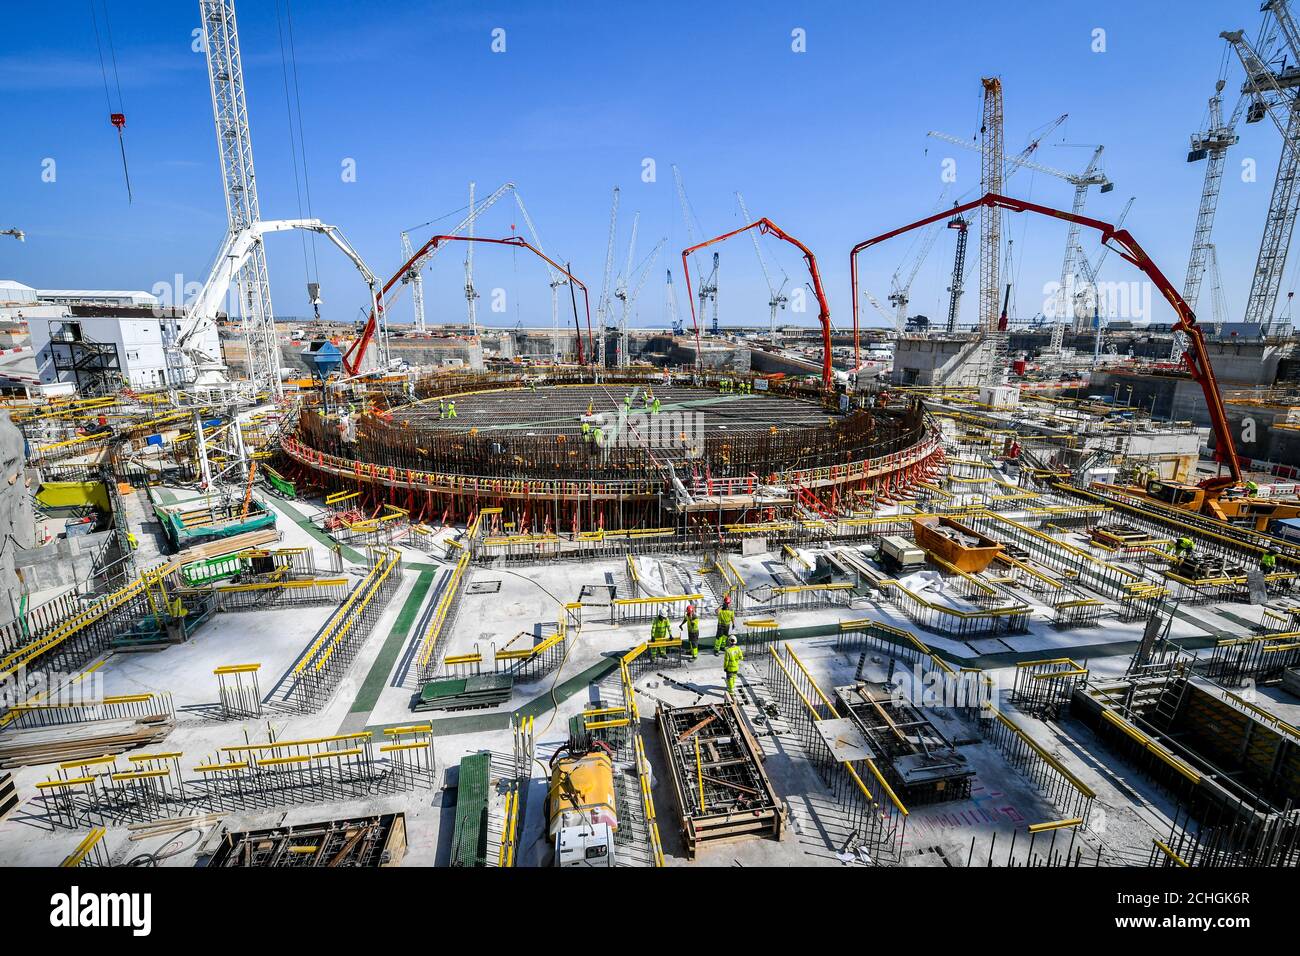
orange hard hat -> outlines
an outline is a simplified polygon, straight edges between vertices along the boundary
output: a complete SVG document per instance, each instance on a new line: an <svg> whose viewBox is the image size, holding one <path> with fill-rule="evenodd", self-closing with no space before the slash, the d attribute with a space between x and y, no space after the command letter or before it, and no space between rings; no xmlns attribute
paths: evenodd
<svg viewBox="0 0 1300 956"><path fill-rule="evenodd" d="M723 602L724 606L730 606L731 602L731 597L729 594L724 596Z"/></svg>
<svg viewBox="0 0 1300 956"><path fill-rule="evenodd" d="M686 612L688 614L693 614L695 610L693 604L687 605Z"/></svg>

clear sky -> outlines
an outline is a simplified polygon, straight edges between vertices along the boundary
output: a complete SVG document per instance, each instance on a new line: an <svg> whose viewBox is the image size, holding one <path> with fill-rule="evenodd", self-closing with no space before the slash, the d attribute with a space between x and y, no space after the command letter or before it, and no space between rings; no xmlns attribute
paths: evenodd
<svg viewBox="0 0 1300 956"><path fill-rule="evenodd" d="M1090 197L1086 212L1109 220L1135 195L1126 225L1179 287L1183 282L1204 165L1186 163L1188 136L1206 123L1206 104L1225 60L1221 29L1258 30L1258 0L969 3L517 3L291 0L311 213L341 229L382 278L400 265L399 231L464 207L470 179L483 197L507 179L517 183L547 249L598 292L604 267L611 188L622 187L616 272L625 259L633 211L642 211L637 259L668 238L637 305L637 325L664 324L664 267L671 267L689 324L678 253L688 243L669 164L679 164L701 228L710 236L741 224L734 194L808 244L819 257L837 327L849 326L848 251L854 242L934 211L941 196L943 158L956 159L957 179L946 201L978 194L978 155L925 137L931 128L974 138L980 128L981 76L997 74L1004 83L1008 156L1062 112L1070 117L1035 154L1042 164L1078 171L1099 143L1115 191ZM199 3L97 0L59 4L6 4L6 47L0 54L0 225L25 229L25 245L0 236L0 275L41 288L153 289L159 282L202 281L225 231L225 215L204 55L193 50ZM299 216L286 89L294 74L280 52L286 0L241 0L239 18L262 215L269 219ZM1215 233L1231 320L1242 311L1280 147L1278 131L1269 121L1241 127L1242 141L1229 155ZM474 259L480 318L493 325L550 324L550 298L545 269L525 254L480 246ZM1060 223L1015 217L1016 311L1025 318L1042 310L1044 284L1059 278L1065 231ZM721 246L720 312L723 323L766 323L768 294L750 241L740 236ZM276 313L306 315L304 248L295 235L267 241ZM353 319L368 298L356 271L327 244L315 248L327 318ZM462 247L441 254L425 276L432 321L464 321ZM942 234L916 276L911 311L944 316L955 236ZM134 202L128 206L91 15L99 12L114 101L120 83ZM865 284L884 303L892 274L916 247L907 238L881 247L862 262ZM1068 209L1073 189L1060 179L1021 171L1007 188L1011 194ZM807 276L794 249L764 238L773 273L801 286ZM504 201L480 221L479 234L499 236L524 223ZM1109 257L1102 278L1139 278L1118 256ZM976 272L970 270L962 319L974 318ZM1229 110L1243 74L1233 58L1229 63ZM506 312L490 312L492 289L505 289ZM409 297L391 311L393 321L410 320ZM1255 183L1241 179L1245 158L1259 165ZM806 31L806 53L792 50L795 29ZM505 52L493 52L493 30L505 30ZM646 159L656 163L657 181L642 182ZM881 315L866 306L864 321L881 325ZM1291 266L1282 293L1296 286Z"/></svg>

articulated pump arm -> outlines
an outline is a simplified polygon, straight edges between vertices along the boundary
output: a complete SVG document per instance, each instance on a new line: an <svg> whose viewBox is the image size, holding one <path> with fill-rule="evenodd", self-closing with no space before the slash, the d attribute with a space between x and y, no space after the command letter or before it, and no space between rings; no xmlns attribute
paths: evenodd
<svg viewBox="0 0 1300 956"><path fill-rule="evenodd" d="M420 259L443 244L450 241L504 245L528 250L548 264L555 274L561 275L583 291L587 322L588 354L591 350L592 333L588 291L586 286L565 268L520 236L498 238L452 235L434 235L406 261L382 287L362 333L353 343L343 356L343 365L348 375L356 375L378 327L378 319L384 308L383 298L392 288L406 277ZM580 365L584 363L584 352L581 332L575 309L575 328L577 335L578 359Z"/></svg>
<svg viewBox="0 0 1300 956"><path fill-rule="evenodd" d="M227 233L206 281L187 310L185 318L174 346L198 365L220 364L216 357L207 355L192 345L202 333L211 327L230 288L255 247L265 234L297 229L323 234L352 261L368 285L374 303L378 279L336 227L316 219L260 220L246 228Z"/></svg>
<svg viewBox="0 0 1300 956"><path fill-rule="evenodd" d="M692 291L688 257L696 251L755 228L763 234L768 234L796 246L801 252L809 270L814 293L818 301L823 343L822 386L825 391L833 390L832 353L830 329L830 313L815 256L805 244L781 230L777 225L767 218L761 218L752 223L689 247L681 253L683 269L686 279L688 298L691 310L697 349L697 364L701 359L701 344L699 324Z"/></svg>
<svg viewBox="0 0 1300 956"><path fill-rule="evenodd" d="M1200 484L1213 496L1228 486L1239 483L1242 477L1239 460L1225 409L1208 355L1203 334L1191 309L1176 289L1127 230L1090 218L1024 201L989 193L978 199L941 212L859 243L850 252L850 263L855 341L858 327L858 281L857 258L862 251L887 240L937 221L984 206L1016 212L1029 212L1059 219L1101 232L1101 242L1139 269L1148 277L1174 309L1178 319L1172 328L1187 335L1188 347L1182 358L1194 380L1198 382L1204 394L1216 443L1215 460L1228 468L1229 474L1207 479Z"/></svg>

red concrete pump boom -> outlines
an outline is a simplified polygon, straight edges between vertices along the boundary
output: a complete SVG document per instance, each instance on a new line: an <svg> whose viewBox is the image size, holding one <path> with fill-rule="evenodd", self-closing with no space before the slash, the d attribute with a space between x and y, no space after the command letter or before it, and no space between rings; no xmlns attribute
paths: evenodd
<svg viewBox="0 0 1300 956"><path fill-rule="evenodd" d="M850 268L855 334L858 320L858 282L857 259L860 252L884 241L944 219L984 206L1016 212L1029 212L1056 218L1101 232L1101 242L1139 269L1148 277L1174 309L1177 319L1173 328L1186 334L1189 345L1182 358L1194 380L1200 385L1206 401L1216 445L1214 452L1215 460L1229 469L1229 475L1219 475L1200 482L1211 496L1242 480L1240 463L1222 399L1208 355L1203 334L1190 307L1129 232L1101 221L1021 200L990 193L979 199L954 207L864 241L854 246L850 254Z"/></svg>
<svg viewBox="0 0 1300 956"><path fill-rule="evenodd" d="M453 235L436 235L431 238L413 254L383 286L378 297L378 312L383 313L383 297L403 278L426 253L449 241L486 243L526 249L543 260L583 291L587 317L588 354L591 350L592 334L588 292L587 287L564 267L550 258L519 235L502 238L476 237ZM347 375L358 375L361 363L378 327L378 316L372 311L361 334L344 353L343 364ZM577 334L578 362L584 364L584 351L581 331L575 309L575 330Z"/></svg>
<svg viewBox="0 0 1300 956"><path fill-rule="evenodd" d="M807 246L797 239L787 234L766 217L755 222L699 243L684 250L681 255L697 348L697 362L701 355L700 331L694 301L687 257L696 251L757 227L761 233L772 235L797 247L802 253L810 273L814 293L818 301L823 341L822 383L824 391L833 391L832 354L830 328L830 314L815 256Z"/></svg>

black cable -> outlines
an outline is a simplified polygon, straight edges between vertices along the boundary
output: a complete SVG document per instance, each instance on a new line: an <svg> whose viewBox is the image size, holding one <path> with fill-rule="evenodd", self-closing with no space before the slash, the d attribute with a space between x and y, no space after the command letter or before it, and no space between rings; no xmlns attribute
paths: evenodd
<svg viewBox="0 0 1300 956"><path fill-rule="evenodd" d="M282 77L284 88L291 152L298 217L303 219L303 210L302 193L298 163L298 148L295 138L293 118L293 105L290 98L288 71L288 58L286 54L284 32L280 9L280 4L277 0L276 7L277 25L282 65ZM306 231L300 231L300 239L304 262L304 278L311 280L311 272L308 257L308 244Z"/></svg>
<svg viewBox="0 0 1300 956"><path fill-rule="evenodd" d="M298 136L302 154L303 182L306 199L308 216L313 217L313 208L310 189L310 181L302 118L302 112L295 43L290 0L285 0L285 10L289 36L289 47L294 79L294 90L298 119ZM315 234L313 234L311 241L314 280L319 284L319 272Z"/></svg>

